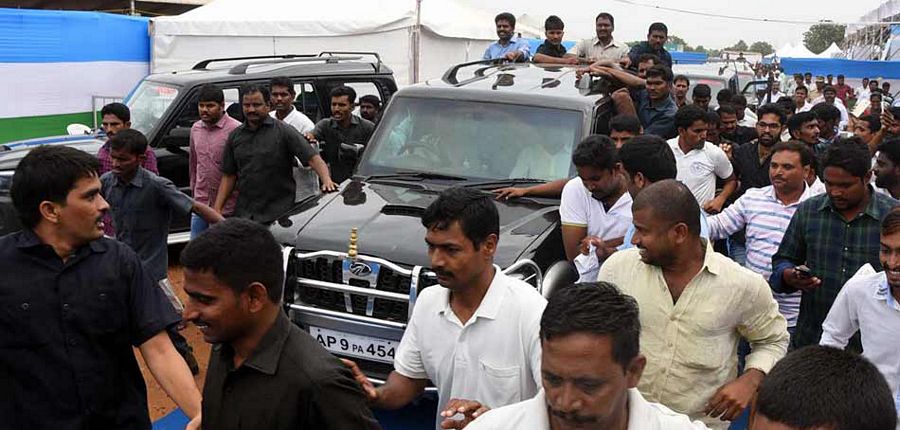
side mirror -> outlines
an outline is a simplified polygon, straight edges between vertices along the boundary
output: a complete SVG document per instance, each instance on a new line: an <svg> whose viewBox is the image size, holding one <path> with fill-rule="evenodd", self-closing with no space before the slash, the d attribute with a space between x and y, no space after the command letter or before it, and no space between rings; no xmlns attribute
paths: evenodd
<svg viewBox="0 0 900 430"><path fill-rule="evenodd" d="M365 146L361 144L353 144L341 143L339 149L339 159L345 162L350 163L356 163L360 158L365 148Z"/></svg>
<svg viewBox="0 0 900 430"><path fill-rule="evenodd" d="M579 278L579 274L574 264L568 261L558 261L548 268L544 275L541 287L541 293L546 299L551 294L553 290L577 282Z"/></svg>
<svg viewBox="0 0 900 430"><path fill-rule="evenodd" d="M176 127L167 132L169 133L162 138L160 145L162 147L170 149L188 148L190 144L190 127Z"/></svg>
<svg viewBox="0 0 900 430"><path fill-rule="evenodd" d="M588 73L584 73L576 82L576 87L581 90L587 90L591 88L592 76Z"/></svg>

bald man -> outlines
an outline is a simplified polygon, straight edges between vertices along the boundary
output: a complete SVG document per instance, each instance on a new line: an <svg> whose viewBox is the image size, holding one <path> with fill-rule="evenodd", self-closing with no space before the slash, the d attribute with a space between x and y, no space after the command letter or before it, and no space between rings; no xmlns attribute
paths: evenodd
<svg viewBox="0 0 900 430"><path fill-rule="evenodd" d="M789 338L785 320L780 313L767 283L763 278L713 250L708 241L700 237L699 205L690 190L682 183L670 179L653 183L642 190L635 199L632 209L635 232L631 240L635 248L618 252L609 257L600 269L599 280L614 283L638 301L642 328L641 346L648 363L638 387L644 396L696 419L701 419L713 429L725 429L749 404L764 376L786 352ZM746 371L737 378L737 343L742 336L751 343L752 352L747 358Z"/></svg>

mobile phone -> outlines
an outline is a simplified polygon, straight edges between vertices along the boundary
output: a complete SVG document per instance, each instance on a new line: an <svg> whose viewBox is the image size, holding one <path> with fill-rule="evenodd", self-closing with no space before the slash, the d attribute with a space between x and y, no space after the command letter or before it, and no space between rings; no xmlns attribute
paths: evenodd
<svg viewBox="0 0 900 430"><path fill-rule="evenodd" d="M802 265L794 267L795 272L796 272L798 277L805 278L813 277L812 276L811 270L805 265Z"/></svg>

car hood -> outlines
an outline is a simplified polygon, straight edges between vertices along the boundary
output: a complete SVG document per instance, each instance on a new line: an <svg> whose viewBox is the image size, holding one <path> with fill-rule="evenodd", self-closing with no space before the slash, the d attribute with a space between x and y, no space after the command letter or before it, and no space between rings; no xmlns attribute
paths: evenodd
<svg viewBox="0 0 900 430"><path fill-rule="evenodd" d="M93 135L65 135L11 142L0 145L0 170L14 170L22 159L34 148L45 145L63 145L84 151L92 155L96 155L104 141Z"/></svg>
<svg viewBox="0 0 900 430"><path fill-rule="evenodd" d="M428 205L438 197L438 191L418 189L418 183L403 184L367 183L354 180L346 183L339 193L315 197L300 204L295 214L283 217L272 226L272 232L281 243L303 251L329 250L347 253L351 228L358 228L358 252L363 255L374 256L407 266L420 265L426 267L430 265L424 240L426 230L421 223L421 216ZM515 262L537 237L559 222L558 202L551 200L542 201L527 199L520 199L510 202L496 202L500 220L500 238L494 262L503 268Z"/></svg>

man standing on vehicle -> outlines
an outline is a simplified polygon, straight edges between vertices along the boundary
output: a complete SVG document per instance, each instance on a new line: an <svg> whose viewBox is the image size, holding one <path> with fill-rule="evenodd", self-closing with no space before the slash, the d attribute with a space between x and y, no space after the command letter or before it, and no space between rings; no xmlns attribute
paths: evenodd
<svg viewBox="0 0 900 430"><path fill-rule="evenodd" d="M484 60L504 60L512 62L524 62L530 59L529 45L526 41L515 36L515 30L516 20L515 16L507 12L499 13L495 18L496 32L499 40L489 45L485 51L483 57Z"/></svg>
<svg viewBox="0 0 900 430"><path fill-rule="evenodd" d="M621 88L612 94L612 98L618 113L637 116L640 120L646 134L652 134L665 138L669 138L675 135L674 117L677 109L671 96L672 74L671 70L663 65L656 65L647 70L647 78L643 79L624 71L609 67L594 64L580 71L617 80L629 88ZM632 92L628 89L635 90L632 99Z"/></svg>
<svg viewBox="0 0 900 430"><path fill-rule="evenodd" d="M569 51L568 55L574 55L580 62L591 63L602 61L607 65L611 65L619 63L627 58L628 49L626 45L615 42L613 36L613 32L615 28L615 21L613 15L602 11L595 19L595 24L596 36L591 39L582 39L574 46Z"/></svg>
<svg viewBox="0 0 900 430"><path fill-rule="evenodd" d="M648 31L647 40L632 47L628 55L632 65L637 65L639 59L642 54L648 53L653 54L660 58L661 62L671 69L673 63L671 56L664 46L667 40L668 29L666 25L660 22L656 22L651 24Z"/></svg>
<svg viewBox="0 0 900 430"><path fill-rule="evenodd" d="M192 195L197 202L210 206L214 205L222 177L221 165L223 153L229 134L242 124L225 113L223 90L209 83L200 87L198 107L200 119L191 127L189 157L189 172ZM191 214L191 240L209 227L205 220L197 214ZM223 216L230 216L234 210L237 194L233 192L223 208Z"/></svg>
<svg viewBox="0 0 900 430"><path fill-rule="evenodd" d="M492 199L480 191L464 188L452 188L445 191L425 210L421 220L427 231L425 238L431 263L440 285L421 290L396 354L393 371L384 385L375 388L353 361L345 360L375 408L398 409L408 404L421 394L430 379L439 391L437 427L462 428L452 417L459 412L464 413L463 422L472 420L482 406L474 402L460 402L455 399L476 399L492 409L535 397L541 385L540 346L539 334L540 320L546 301L531 285L503 274L493 262L499 235L499 215Z"/></svg>
<svg viewBox="0 0 900 430"><path fill-rule="evenodd" d="M564 33L564 23L557 15L551 15L546 19L544 24L545 34L545 40L537 49L533 59L534 63L559 64L578 64L578 59L575 55L566 53L566 49L562 44Z"/></svg>
<svg viewBox="0 0 900 430"><path fill-rule="evenodd" d="M101 218L109 207L102 195L96 158L71 147L49 145L33 149L17 166L11 191L12 200L25 229L0 238L0 291L3 310L0 314L0 378L3 388L0 403L1 427L12 429L94 429L145 430L151 428L144 381L134 352L136 347L156 380L187 416L195 419L189 428L198 428L201 398L190 372L164 331L180 319L145 269L137 255L126 244L103 237Z"/></svg>
<svg viewBox="0 0 900 430"><path fill-rule="evenodd" d="M239 192L234 215L262 223L270 223L291 209L296 195L296 186L292 173L295 156L303 163L308 163L316 172L321 182L321 189L326 192L336 191L337 185L331 179L327 165L303 136L290 126L269 116L269 93L267 88L251 84L243 87L241 93L243 110L246 122L230 134L223 154L222 167L223 176L214 207L217 212L222 213L225 203L237 185Z"/></svg>
<svg viewBox="0 0 900 430"><path fill-rule="evenodd" d="M270 80L270 87L272 106L274 109L269 115L294 127L299 133L304 134L310 132L314 129L315 125L307 116L295 108L294 103L296 96L296 92L294 88L294 84L289 77L277 77Z"/></svg>
<svg viewBox="0 0 900 430"><path fill-rule="evenodd" d="M331 176L337 185L351 177L359 156L373 134L375 127L373 123L352 113L356 99L356 93L354 89L348 86L339 86L330 91L332 116L318 122L313 131L306 134L307 140L320 142L322 157L331 169Z"/></svg>

